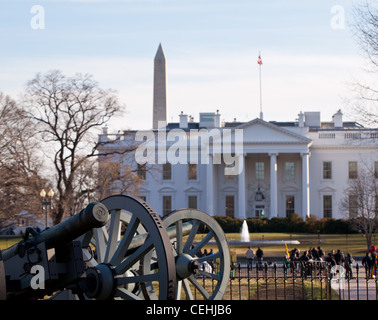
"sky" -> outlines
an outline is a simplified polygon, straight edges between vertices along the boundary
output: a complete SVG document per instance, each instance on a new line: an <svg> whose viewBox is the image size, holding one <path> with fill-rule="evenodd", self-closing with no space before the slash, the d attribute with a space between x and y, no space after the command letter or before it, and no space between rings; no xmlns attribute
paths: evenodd
<svg viewBox="0 0 378 320"><path fill-rule="evenodd" d="M224 121L249 121L259 117L260 96L258 56L260 52L263 63L261 70L262 107L265 121L294 121L300 111L321 111L321 121L329 121L339 108L344 111L345 119L352 118L346 111L346 102L352 94L350 83L368 77L365 71L365 61L351 29L353 21L353 6L357 4L357 0L269 0L265 1L241 0L15 0L0 0L0 91L15 98L25 89L25 84L39 72L58 69L68 76L78 73L91 73L101 88L117 90L120 101L124 107L124 113L109 122L109 131L152 128L153 76L153 60L160 42L167 58L167 79L168 121L178 122L178 116L182 111L198 121L200 112L220 112Z"/></svg>

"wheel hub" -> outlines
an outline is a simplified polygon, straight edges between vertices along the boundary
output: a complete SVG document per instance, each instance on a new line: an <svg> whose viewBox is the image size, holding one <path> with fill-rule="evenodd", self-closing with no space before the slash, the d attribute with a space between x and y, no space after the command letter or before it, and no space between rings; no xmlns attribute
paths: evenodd
<svg viewBox="0 0 378 320"><path fill-rule="evenodd" d="M181 254L176 257L176 272L177 276L181 279L185 279L192 275L192 274L196 273L199 268L199 264L198 261L188 254L184 253L185 254Z"/></svg>

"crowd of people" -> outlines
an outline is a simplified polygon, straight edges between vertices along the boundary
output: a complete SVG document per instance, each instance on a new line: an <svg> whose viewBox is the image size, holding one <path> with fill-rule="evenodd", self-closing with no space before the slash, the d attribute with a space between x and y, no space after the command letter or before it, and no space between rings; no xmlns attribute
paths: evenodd
<svg viewBox="0 0 378 320"><path fill-rule="evenodd" d="M328 263L331 267L340 266L345 269L345 276L350 279L353 278L353 263L356 261L350 253L345 256L341 250L331 250L327 255L319 245L317 248L313 247L301 253L299 249L295 248L290 251L287 250L287 254L284 258L284 262L288 268L296 268L300 262L323 262ZM367 276L371 278L375 278L378 265L377 250L374 244L369 249L362 261ZM250 266L252 266L252 261L256 255L257 263L261 264L263 257L263 250L259 247L256 254L250 246L246 252L246 257Z"/></svg>

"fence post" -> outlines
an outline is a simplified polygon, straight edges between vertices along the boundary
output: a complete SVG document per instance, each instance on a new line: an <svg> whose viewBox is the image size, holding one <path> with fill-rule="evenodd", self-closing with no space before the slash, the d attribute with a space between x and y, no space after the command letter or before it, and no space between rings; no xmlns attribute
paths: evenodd
<svg viewBox="0 0 378 320"><path fill-rule="evenodd" d="M256 261L256 277L257 293L257 300L259 300L259 271L258 264Z"/></svg>
<svg viewBox="0 0 378 320"><path fill-rule="evenodd" d="M250 264L248 261L247 268L247 282L248 296L248 300L250 300Z"/></svg>
<svg viewBox="0 0 378 320"><path fill-rule="evenodd" d="M268 267L267 262L265 262L264 267L265 271L265 275L266 289L266 300L268 300Z"/></svg>
<svg viewBox="0 0 378 320"><path fill-rule="evenodd" d="M275 289L275 300L277 300L277 266L275 262L273 266L274 268L274 273Z"/></svg>
<svg viewBox="0 0 378 320"><path fill-rule="evenodd" d="M241 268L240 261L238 265L239 276L238 280L239 290L239 300L241 300Z"/></svg>
<svg viewBox="0 0 378 320"><path fill-rule="evenodd" d="M286 281L287 269L287 265L285 262L283 265L283 272L284 278L283 278L284 294L284 300L286 300Z"/></svg>
<svg viewBox="0 0 378 320"><path fill-rule="evenodd" d="M295 284L296 280L295 278L296 274L296 270L295 269L297 268L293 268L292 276L293 288L293 300L295 300Z"/></svg>

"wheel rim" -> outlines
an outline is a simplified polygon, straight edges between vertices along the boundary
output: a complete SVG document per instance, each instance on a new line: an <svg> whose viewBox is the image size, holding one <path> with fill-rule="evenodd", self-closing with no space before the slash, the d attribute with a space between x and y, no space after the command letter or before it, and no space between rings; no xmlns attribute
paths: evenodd
<svg viewBox="0 0 378 320"><path fill-rule="evenodd" d="M157 299L167 300L175 298L176 273L174 259L169 238L161 220L157 213L142 200L128 195L119 195L109 197L101 201L107 208L110 214L110 220L108 228L103 227L83 235L82 242L83 247L87 247L92 243L96 250L96 257L90 255L88 249L82 249L88 268L100 270L107 270L105 265L110 265L115 279L111 296L115 299L141 299L142 295L134 290L138 283L153 282L158 289ZM153 251L157 258L158 267L140 268L139 262L143 259ZM121 239L121 225L125 225L125 231Z"/></svg>
<svg viewBox="0 0 378 320"><path fill-rule="evenodd" d="M230 258L227 240L222 229L216 221L209 215L201 211L193 209L181 209L173 212L168 216L164 218L163 222L166 229L176 227L176 237L171 238L172 249L176 264L176 273L177 289L176 300L182 299L181 290L185 293L186 299L195 300L190 287L192 286L201 293L204 299L211 300L221 300L227 287L231 269L230 264ZM216 247L217 252L211 256L199 258L195 256L195 253L210 243ZM215 259L219 265L218 273L209 272L201 269L201 265L197 270L197 266L209 262ZM195 236L199 231L201 226L205 226L209 232L203 239L197 243L194 242ZM211 279L216 283L210 288L204 288L195 273L201 277ZM183 239L185 235L183 231L184 221L191 223L192 227L187 238ZM150 297L154 297L154 293L152 288L146 284L148 293ZM151 259L151 256L146 256L145 259ZM195 247L191 248L193 244Z"/></svg>

